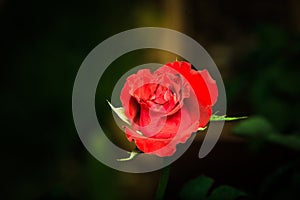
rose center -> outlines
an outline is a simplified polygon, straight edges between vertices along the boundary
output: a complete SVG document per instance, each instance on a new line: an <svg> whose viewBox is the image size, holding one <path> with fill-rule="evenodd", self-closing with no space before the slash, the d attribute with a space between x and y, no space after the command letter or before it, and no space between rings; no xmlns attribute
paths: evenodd
<svg viewBox="0 0 300 200"><path fill-rule="evenodd" d="M166 87L159 84L146 84L141 87L135 90L135 91L133 95L140 104L144 104L145 105L153 111L162 112L168 112L174 108L178 101L178 99L176 95L173 91Z"/></svg>

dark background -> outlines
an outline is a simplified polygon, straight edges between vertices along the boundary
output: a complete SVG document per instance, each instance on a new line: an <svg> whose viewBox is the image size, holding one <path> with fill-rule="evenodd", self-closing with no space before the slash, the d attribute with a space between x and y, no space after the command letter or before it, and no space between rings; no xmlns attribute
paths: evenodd
<svg viewBox="0 0 300 200"><path fill-rule="evenodd" d="M138 27L153 26L165 27L180 31L192 37L207 50L218 66L226 87L229 116L249 116L249 120L237 122L226 122L221 138L211 153L203 159L198 159L197 154L204 135L200 134L186 153L171 166L171 173L166 191L165 198L179 198L181 190L187 182L203 174L215 180L213 188L223 185L229 185L248 194L247 199L299 199L300 174L299 155L300 144L299 140L300 121L298 116L300 87L299 71L300 43L300 2L295 0L258 1L219 0L205 1L188 0L120 1L76 1L0 0L1 39L1 74L2 154L1 162L2 170L2 199L154 199L161 171L143 174L132 174L120 172L106 167L89 154L78 137L72 118L72 89L76 74L83 60L94 47L107 38L122 31ZM139 64L150 62L174 62L175 56L161 51L150 50L146 52L137 51L122 56L109 68L99 84L104 86L102 91L97 91L96 104L99 120L110 134L114 131L122 133L114 124L110 109L105 101L110 95L115 82L125 71ZM119 68L117 75L112 69Z"/></svg>

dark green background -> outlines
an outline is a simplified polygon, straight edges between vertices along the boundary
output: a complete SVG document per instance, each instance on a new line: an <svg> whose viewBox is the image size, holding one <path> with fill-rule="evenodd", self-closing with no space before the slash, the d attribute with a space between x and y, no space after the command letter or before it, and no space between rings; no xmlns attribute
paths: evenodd
<svg viewBox="0 0 300 200"><path fill-rule="evenodd" d="M204 1L189 0L185 1L174 0L154 1L135 0L131 1L112 0L108 1L74 1L2 0L0 4L1 36L1 74L2 156L1 160L2 176L2 199L154 199L161 171L144 174L130 174L116 171L105 166L90 155L80 141L73 123L71 106L72 89L76 74L83 60L94 47L110 36L132 28L148 26L158 26L179 30L195 39L207 50L218 66L224 80L228 98L228 115L237 116L248 116L257 120L252 121L233 132L240 122L227 122L220 140L213 151L203 159L198 159L197 154L203 137L201 133L189 150L178 160L172 164L170 177L166 191L165 199L178 198L181 190L188 181L201 175L205 175L215 180L213 187L221 185L229 185L247 193L247 199L299 199L300 172L299 159L299 103L300 11L300 5L297 0L255 1L222 0ZM116 128L109 108L105 101L110 95L115 82L126 70L143 63L161 61L160 55L164 55L163 62L175 61L175 56L162 51L149 50L144 52L137 51L124 55L113 63L99 83L103 89L97 91L96 104L99 120L116 144L123 145L126 141L121 130ZM275 133L281 135L279 140L270 139ZM282 142L292 135L292 142Z"/></svg>

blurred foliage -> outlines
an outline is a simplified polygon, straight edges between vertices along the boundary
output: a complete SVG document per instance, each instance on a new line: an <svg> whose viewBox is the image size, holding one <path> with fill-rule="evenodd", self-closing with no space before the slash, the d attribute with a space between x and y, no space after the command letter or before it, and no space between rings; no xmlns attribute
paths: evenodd
<svg viewBox="0 0 300 200"><path fill-rule="evenodd" d="M277 26L268 24L263 24L257 27L255 33L257 40L256 47L245 56L241 58L237 59L235 67L233 71L237 74L236 78L228 82L228 97L231 104L238 104L241 102L248 102L253 113L265 116L274 126L278 132L287 133L295 133L299 134L300 126L300 119L296 117L291 117L295 113L300 112L300 104L298 103L300 95L300 81L299 77L300 71L300 62L299 58L300 54L300 36L289 33Z"/></svg>
<svg viewBox="0 0 300 200"><path fill-rule="evenodd" d="M300 162L298 159L297 161L288 163L289 164L284 165L277 169L272 173L268 176L267 176L260 187L259 196L258 194L259 199L270 199L275 200L288 199L295 200L300 199L300 193L299 189L300 181Z"/></svg>
<svg viewBox="0 0 300 200"><path fill-rule="evenodd" d="M205 176L200 176L195 179L191 180L184 185L180 194L182 199L191 200L233 200L246 195L246 193L232 187L225 185L220 186L212 190L213 183L214 183L213 179L209 178Z"/></svg>
<svg viewBox="0 0 300 200"><path fill-rule="evenodd" d="M256 113L248 119L240 122L232 131L237 135L246 138L251 146L258 154L269 149L279 148L288 159L280 165L276 167L270 168L264 179L259 186L259 190L253 193L256 199L299 199L299 192L298 188L300 179L299 174L300 126L300 121L298 117L295 117L300 110L299 98L300 96L300 81L299 77L300 71L299 65L300 47L300 36L278 26L267 24L262 24L255 29L255 35L257 39L257 43L250 53L236 61L235 73L239 75L228 84L229 88L229 102L237 105L241 102L248 104L250 109L249 113Z"/></svg>

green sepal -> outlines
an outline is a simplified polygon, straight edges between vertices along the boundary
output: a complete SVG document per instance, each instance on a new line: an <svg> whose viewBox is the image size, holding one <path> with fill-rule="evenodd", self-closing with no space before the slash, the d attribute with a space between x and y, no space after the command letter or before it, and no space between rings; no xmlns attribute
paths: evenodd
<svg viewBox="0 0 300 200"><path fill-rule="evenodd" d="M198 127L197 132L206 130L207 128L207 126L203 127L203 129L201 126L199 129Z"/></svg>
<svg viewBox="0 0 300 200"><path fill-rule="evenodd" d="M136 156L140 153L139 152L134 151L130 152L126 152L131 155L128 156L130 157L117 159L117 161L122 161L120 162L124 161L128 161L131 160Z"/></svg>
<svg viewBox="0 0 300 200"><path fill-rule="evenodd" d="M225 115L220 115L222 116L214 115L214 114L210 117L210 121L212 122L217 121L231 121L244 119L248 118L247 116L237 117L228 117Z"/></svg>
<svg viewBox="0 0 300 200"><path fill-rule="evenodd" d="M122 107L118 107L118 108L113 106L113 105L107 100L108 103L111 108L118 117L123 121L129 125L130 125L130 121L129 120L126 116L124 112L124 108Z"/></svg>

